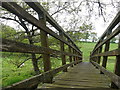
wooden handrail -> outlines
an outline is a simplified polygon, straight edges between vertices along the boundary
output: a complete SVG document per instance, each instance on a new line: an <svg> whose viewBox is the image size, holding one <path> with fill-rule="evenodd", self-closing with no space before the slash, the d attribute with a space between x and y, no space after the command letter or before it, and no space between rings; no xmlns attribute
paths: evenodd
<svg viewBox="0 0 120 90"><path fill-rule="evenodd" d="M118 76L115 74L107 70L106 69L95 62L94 61L90 61L98 68L106 75L116 84L119 89L120 87L120 76Z"/></svg>
<svg viewBox="0 0 120 90"><path fill-rule="evenodd" d="M28 53L43 54L50 54L57 55L55 54L59 55L62 55L75 56L82 58L81 56L71 53L67 52L63 52L56 50L44 47L32 45L19 42L18 42L11 40L0 38L2 41L2 48L0 50L2 50L4 52L13 52L24 53Z"/></svg>
<svg viewBox="0 0 120 90"><path fill-rule="evenodd" d="M81 54L83 54L78 50L80 49L76 49L73 45L70 44L66 41L60 38L62 37L59 36L46 26L41 22L34 17L30 14L27 12L22 8L14 2L4 2L3 1L2 6L12 13L18 16L19 17L23 18L24 19L33 25L46 32L54 37L59 40L70 46L75 49L75 50Z"/></svg>
<svg viewBox="0 0 120 90"><path fill-rule="evenodd" d="M28 1L24 0L27 4L37 12L41 14L41 13L45 12L44 13L46 16L46 20L54 27L59 31L64 33L63 34L66 35L64 36L70 40L70 41L75 47L77 49L81 52L74 42L69 36L69 34L68 36L66 32L65 34L65 32L62 28L60 25L59 27L59 25L49 14L36 0L31 0L31 2L26 2Z"/></svg>
<svg viewBox="0 0 120 90"><path fill-rule="evenodd" d="M102 40L104 39L106 35L109 31L110 30L112 30L120 21L120 10L115 17L109 25L106 30L102 35L97 43L94 48L92 53L91 54L93 53L98 45L101 41Z"/></svg>
<svg viewBox="0 0 120 90"><path fill-rule="evenodd" d="M26 4L27 4L35 11L36 11L39 17L39 19L36 18L32 15L26 11L19 5L15 2L6 2L6 0L3 1L5 2L2 2L2 7L6 9L6 10L19 17L21 21L23 19L30 24L36 27L37 28L35 31L39 30L41 32L34 35L30 37L32 37L38 35L40 35L41 37L41 46L38 46L15 41L11 40L5 39L2 38L2 46L1 50L4 52L24 53L33 54L42 54L43 56L44 71L46 72L40 75L35 76L29 79L27 79L12 85L4 89L15 88L31 88L37 85L38 83L43 82L51 82L54 75L59 72L63 70L63 71L67 71L67 67L75 65L82 61L82 53L79 49L75 44L71 38L65 32L62 28L49 14L38 2L26 2L26 0L24 0ZM63 63L61 67L57 68L58 69L51 70L51 66L50 55L57 55L61 56L62 62ZM60 45L61 49L62 50L57 50L49 48L48 43L48 34L55 38L56 39L60 41L60 43L63 43ZM46 22L50 23L54 28L59 31L59 34L57 34L52 30L48 27L46 26ZM70 64L66 64L66 61L65 56L69 56L70 58ZM64 45L67 45L69 50L70 51L65 51L64 49ZM74 57L74 61L73 63L72 57ZM26 32L29 33L33 31L31 31ZM42 32L42 35L41 34ZM61 34L63 35L60 35Z"/></svg>
<svg viewBox="0 0 120 90"><path fill-rule="evenodd" d="M114 88L120 88L120 80L119 82L120 78L120 38L118 44L118 49L113 50L109 51L110 45L110 40L115 37L115 36L120 34L120 23L119 25L120 19L120 11L119 11L115 18L113 20L108 27L99 40L95 46L90 56L90 61L95 65L101 70L101 74L103 73L110 77L112 81L111 87ZM107 65L108 56L116 56L116 61L114 71L115 74L113 74L110 72L109 72L106 70L105 69ZM99 65L101 60L101 56L103 56L102 65L102 67ZM105 45L105 49L102 53L103 46L104 45ZM116 29L115 26L118 26ZM113 28L115 28L114 32L113 29ZM116 79L117 78L119 79Z"/></svg>
<svg viewBox="0 0 120 90"><path fill-rule="evenodd" d="M40 82L44 82L45 79L52 79L52 77L56 75L56 74L70 66L73 66L71 65L79 63L82 61L76 61L74 62L73 62L69 64L67 64L53 70L48 71L39 75L34 76L28 79L26 79L22 81L16 83L6 87L7 88L3 88L3 90L9 90L17 88L20 89L32 88L33 87L37 84L42 83Z"/></svg>

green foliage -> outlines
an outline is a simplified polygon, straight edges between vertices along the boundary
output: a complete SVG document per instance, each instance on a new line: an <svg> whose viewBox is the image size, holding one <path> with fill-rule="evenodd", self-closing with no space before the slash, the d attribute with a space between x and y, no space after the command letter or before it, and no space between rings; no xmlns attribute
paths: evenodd
<svg viewBox="0 0 120 90"><path fill-rule="evenodd" d="M117 40L115 36L114 38L112 38L110 42L113 43L115 43L116 39Z"/></svg>
<svg viewBox="0 0 120 90"><path fill-rule="evenodd" d="M56 39L53 37L49 36L49 40L48 38L49 42L48 40L49 47L56 50L60 50L60 41Z"/></svg>
<svg viewBox="0 0 120 90"><path fill-rule="evenodd" d="M16 38L12 35L16 34L16 30L12 28L9 26L7 26L3 24L1 24L0 27L0 34L2 37L3 38L7 38L8 37L12 39L14 39Z"/></svg>
<svg viewBox="0 0 120 90"><path fill-rule="evenodd" d="M90 36L92 40L92 42L96 42L97 40L97 33L95 32L91 32Z"/></svg>
<svg viewBox="0 0 120 90"><path fill-rule="evenodd" d="M8 52L8 56L6 53L7 56L4 55L4 57L2 57L2 86L4 87L20 81L26 79L35 75L35 74L31 60L31 59L25 62L24 64L25 65L19 68L15 67L17 66L15 65L12 63L10 62L12 61L18 63L16 62L20 63L18 62L22 61L26 59L26 56L23 55L22 54L20 59L17 55L13 54L12 56L10 52L10 56ZM54 69L61 66L62 64L61 59L58 57L54 57L56 58L51 57L51 61L52 69ZM39 69L40 67L41 72L45 72L43 70L43 63L42 59L39 59L38 63ZM19 53L18 55L20 55Z"/></svg>
<svg viewBox="0 0 120 90"><path fill-rule="evenodd" d="M14 65L9 62L9 61L13 59L17 61L18 59L18 57L16 56L12 56L10 57L6 57L2 58L2 86L4 87L10 85L14 83L28 78L36 74L34 72L32 69L33 67L31 61L31 60L25 62L25 66L21 67L22 68L18 68ZM25 57L22 57L21 60L22 61Z"/></svg>
<svg viewBox="0 0 120 90"><path fill-rule="evenodd" d="M89 37L93 28L92 24L87 24L83 23L82 26L79 27L82 34L82 39L85 39L86 42L88 38L89 40Z"/></svg>
<svg viewBox="0 0 120 90"><path fill-rule="evenodd" d="M52 69L54 69L59 67L63 64L62 63L61 60L62 62L61 58L58 57L56 58L51 57L51 63Z"/></svg>
<svg viewBox="0 0 120 90"><path fill-rule="evenodd" d="M81 50L83 53L83 61L89 61L89 57L90 53L93 49L96 43L83 42L81 43L77 43L78 46L81 46ZM111 71L112 73L114 70L115 61L116 57L114 56L110 57L108 57L108 59L107 63L108 61L107 66L107 70ZM110 46L110 50L118 49L117 48L118 44L114 43L111 43ZM104 58L101 58L101 65L102 63L102 59Z"/></svg>
<svg viewBox="0 0 120 90"><path fill-rule="evenodd" d="M91 30L92 30L92 24L86 25L88 24L83 23L81 27L80 25L80 30L82 30L84 32Z"/></svg>
<svg viewBox="0 0 120 90"><path fill-rule="evenodd" d="M92 24L85 24L84 22L81 26L80 26L78 31L67 31L67 33L70 35L71 38L76 42L76 41L87 41L88 39L91 39L90 37L92 37L92 40L94 40L94 41L96 40L97 34L91 30L93 30L93 27ZM91 35L91 34L93 34ZM93 36L92 36L93 35Z"/></svg>

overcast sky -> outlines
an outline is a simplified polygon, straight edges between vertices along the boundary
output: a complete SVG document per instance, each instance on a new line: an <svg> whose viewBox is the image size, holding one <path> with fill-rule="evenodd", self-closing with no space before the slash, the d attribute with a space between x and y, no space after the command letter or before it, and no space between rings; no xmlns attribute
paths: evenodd
<svg viewBox="0 0 120 90"><path fill-rule="evenodd" d="M106 29L117 13L117 10L114 8L110 6L109 5L106 9L106 11L108 14L107 18L108 17L110 18L106 20L108 21L106 22L104 22L103 17L97 17L97 18L93 16L91 20L89 21L92 22L95 28L95 32L97 32L99 38ZM12 27L16 28L17 24L16 26L12 21L7 22L9 21L4 22L8 25L10 25ZM62 14L64 15L59 16L59 19L62 21L62 19L67 18L66 15L67 14ZM86 14L86 11L84 10L81 12L79 13L83 13L80 15L85 14ZM63 22L60 23L58 22L61 26L66 24L68 23L63 23ZM105 2L111 1L109 0L101 0ZM63 0L64 2L67 1L71 1L69 0ZM69 15L68 20L68 22L70 18L71 18ZM75 0L77 1L79 0Z"/></svg>

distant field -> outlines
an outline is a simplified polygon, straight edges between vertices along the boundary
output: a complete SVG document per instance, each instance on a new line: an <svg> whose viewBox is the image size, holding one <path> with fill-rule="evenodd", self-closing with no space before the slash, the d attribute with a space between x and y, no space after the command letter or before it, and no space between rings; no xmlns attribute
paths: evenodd
<svg viewBox="0 0 120 90"><path fill-rule="evenodd" d="M88 61L89 61L90 52L92 51L96 43L89 43L83 42L79 45L81 45L81 50L83 53L83 60Z"/></svg>
<svg viewBox="0 0 120 90"><path fill-rule="evenodd" d="M84 42L80 43L77 43L78 46L81 47L81 51L83 52L83 60L85 61L89 61L89 57L90 53L93 49L96 43L91 43ZM107 69L111 71L112 73L114 69L115 60L115 58L113 55L112 57L108 57ZM118 44L114 43L111 43L110 46L110 50L118 49L117 48ZM104 46L102 47L104 48ZM104 51L104 49L102 50ZM101 59L102 61L102 58Z"/></svg>

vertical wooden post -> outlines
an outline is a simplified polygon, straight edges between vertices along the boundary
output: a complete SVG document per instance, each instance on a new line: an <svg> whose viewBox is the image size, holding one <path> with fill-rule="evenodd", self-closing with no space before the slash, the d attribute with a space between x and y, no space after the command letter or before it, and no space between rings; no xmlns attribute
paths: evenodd
<svg viewBox="0 0 120 90"><path fill-rule="evenodd" d="M97 62L97 57L94 57L94 61ZM97 54L98 48L95 52L95 54Z"/></svg>
<svg viewBox="0 0 120 90"><path fill-rule="evenodd" d="M108 56L103 56L103 60L102 65L105 69L107 65L107 62ZM109 51L110 41L107 41L105 45L105 48L104 52ZM109 30L107 34L107 37L111 34L112 30Z"/></svg>
<svg viewBox="0 0 120 90"><path fill-rule="evenodd" d="M105 69L107 65L107 60L108 56L103 56L103 60L102 65ZM109 41L105 44L105 48L104 52L109 51L110 41Z"/></svg>
<svg viewBox="0 0 120 90"><path fill-rule="evenodd" d="M50 58L50 54L42 54L44 67L44 72L51 70L51 65ZM48 43L48 38L47 33L41 30L40 32L41 36L40 34L41 40L41 45L42 47L46 47L49 48ZM46 25L46 17L44 13L42 14L40 14L39 17L40 22L44 23L45 27ZM44 80L45 83L52 83L53 76L49 76L49 78ZM42 16L41 17L41 15L42 15Z"/></svg>
<svg viewBox="0 0 120 90"><path fill-rule="evenodd" d="M76 61L76 57L74 56L73 55L73 60ZM73 48L73 54L75 54L75 50ZM76 65L75 63L74 65Z"/></svg>
<svg viewBox="0 0 120 90"><path fill-rule="evenodd" d="M43 57L44 71L45 72L50 70L51 68L50 55L48 54L43 54L42 57ZM49 48L48 43L48 38L47 33L41 30L40 32L41 34L41 46L44 47L45 47ZM44 14L43 16L39 16L40 22L41 20L42 24L43 22L46 27L46 16ZM44 18L41 18L42 17Z"/></svg>
<svg viewBox="0 0 120 90"><path fill-rule="evenodd" d="M66 59L65 55L61 55L62 63L62 65L65 65L66 63ZM60 41L60 48L62 52L65 51L64 44L64 43ZM59 32L59 34L63 40L63 35L64 37L63 33L64 32ZM63 70L63 72L67 72L67 68Z"/></svg>
<svg viewBox="0 0 120 90"><path fill-rule="evenodd" d="M76 61L78 61L78 56L76 56ZM78 55L77 52L77 50L75 54ZM78 64L78 63L77 62L77 64Z"/></svg>
<svg viewBox="0 0 120 90"><path fill-rule="evenodd" d="M98 56L98 64L100 64L101 60L101 56ZM102 51L102 46L101 46L98 51L98 53L101 53Z"/></svg>
<svg viewBox="0 0 120 90"><path fill-rule="evenodd" d="M104 46L102 46L100 47L99 47L98 52L99 53L97 54L102 53L102 48ZM98 56L98 64L100 64L101 60L101 56ZM103 37L100 41L100 44L103 40Z"/></svg>
<svg viewBox="0 0 120 90"><path fill-rule="evenodd" d="M69 56L70 64L72 61L72 56ZM71 53L71 47L69 45L69 53ZM73 67L73 66L74 65L70 66Z"/></svg>
<svg viewBox="0 0 120 90"><path fill-rule="evenodd" d="M114 69L114 72L116 75L120 76L120 55L116 56L116 63L115 63L115 69ZM111 83L111 88L115 88L115 89L118 89L118 87L113 82ZM120 36L119 37L118 49L120 49ZM120 35L120 34L119 34Z"/></svg>

